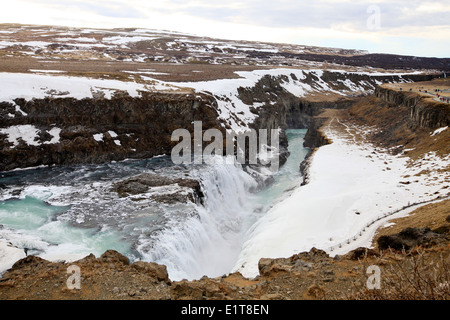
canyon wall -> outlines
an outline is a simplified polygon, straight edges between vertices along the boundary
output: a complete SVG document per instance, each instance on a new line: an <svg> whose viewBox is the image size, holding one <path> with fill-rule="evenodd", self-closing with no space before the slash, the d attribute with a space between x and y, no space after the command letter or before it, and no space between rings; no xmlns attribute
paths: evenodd
<svg viewBox="0 0 450 320"><path fill-rule="evenodd" d="M110 99L87 99L57 98L35 99L28 101L16 98L15 102L25 114L18 112L13 104L5 102L0 103L0 127L9 130L22 130L21 134L26 135L23 131L27 128L35 133L34 141L25 141L19 137L14 143L5 131L0 131L0 170L9 170L17 168L44 165L53 165L108 162L113 160L117 161L129 158L146 158L163 154L170 154L172 147L179 142L171 142L171 135L174 129L183 128L193 131L193 121L202 121L203 129L214 128L221 128L218 118L214 99L207 95L153 94L146 94L136 99L127 95L118 95ZM52 133L55 128L59 130L57 141L53 141Z"/></svg>
<svg viewBox="0 0 450 320"><path fill-rule="evenodd" d="M184 128L193 131L193 121L202 121L203 130L214 128L224 131L227 125L219 116L217 101L214 95L200 93L190 94L176 94L143 92L141 97L131 97L125 93L117 92L110 100L101 97L84 99L64 98L52 98L25 100L16 98L13 103L0 101L0 171L44 165L59 165L118 161L128 158L141 159L163 154L169 154L176 142L171 141L171 135L174 129ZM257 116L248 126L255 129L280 129L280 163L283 164L287 156L287 141L284 130L288 128L298 128L319 127L313 120L324 108L342 109L350 107L356 98L351 92L370 93L375 90L377 95L393 103L400 101L411 106L411 115L419 125L431 126L448 124L448 120L439 122L443 117L440 113L404 96L382 90L377 85L384 82L399 82L425 80L438 75L370 75L361 73L318 71L316 72L303 72L303 79L298 79L296 75L265 75L252 87L238 88L238 98L245 104L258 107L250 107L251 112ZM293 94L289 89L300 82L309 85L313 92L320 94L313 99ZM313 129L306 135L311 147L321 144L321 135L315 135ZM331 100L328 95L329 90L342 93Z"/></svg>
<svg viewBox="0 0 450 320"><path fill-rule="evenodd" d="M450 125L450 106L448 103L444 103L437 101L433 101L431 96L427 97L413 92L395 90L381 86L378 86L375 91L375 96L392 107L406 107L409 111L409 118L410 126L430 129L444 127Z"/></svg>
<svg viewBox="0 0 450 320"><path fill-rule="evenodd" d="M372 75L361 73L322 71L320 77L312 72L304 73L305 78L300 81L311 86L314 96L299 97L286 90L284 85L293 80L298 80L294 74L290 75L291 80L287 75L277 76L267 75L263 77L251 88L239 88L239 98L246 104L260 103L264 106L254 111L263 121L256 119L255 124L259 128L262 122L269 126L277 126L281 128L304 129L310 126L311 121L325 109L345 109L351 106L359 96L373 93L381 83L392 83L430 80L440 76L440 74L380 75ZM330 91L341 92L330 97ZM320 93L324 87L328 88Z"/></svg>

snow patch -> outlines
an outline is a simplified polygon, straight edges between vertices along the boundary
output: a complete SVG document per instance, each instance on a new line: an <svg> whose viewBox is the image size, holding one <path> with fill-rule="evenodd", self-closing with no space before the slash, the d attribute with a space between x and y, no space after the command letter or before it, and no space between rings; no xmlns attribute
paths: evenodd
<svg viewBox="0 0 450 320"><path fill-rule="evenodd" d="M432 133L431 132L431 136L434 136L444 131L449 127L447 125L446 127L442 127L437 129Z"/></svg>
<svg viewBox="0 0 450 320"><path fill-rule="evenodd" d="M66 71L56 70L45 70L33 69L29 69L30 72L41 73L66 73Z"/></svg>
<svg viewBox="0 0 450 320"><path fill-rule="evenodd" d="M41 144L38 140L38 136L41 130L32 125L18 125L16 126L12 126L5 128L0 129L0 133L7 135L7 140L11 143L13 143L13 148L19 145L19 139L23 140L27 144L33 146L38 146ZM42 142L45 144L54 144L60 142L60 135L61 129L56 127L46 132L51 135L52 139L49 141Z"/></svg>
<svg viewBox="0 0 450 320"><path fill-rule="evenodd" d="M108 134L113 138L114 138L118 136L116 132L115 134L115 132L110 130L109 132L108 130Z"/></svg>
<svg viewBox="0 0 450 320"><path fill-rule="evenodd" d="M52 139L49 141L44 142L44 144L55 144L60 142L60 135L61 129L56 127L55 127L48 131L48 133L52 135Z"/></svg>
<svg viewBox="0 0 450 320"><path fill-rule="evenodd" d="M0 129L0 133L6 134L9 142L13 143L13 147L19 146L19 139L22 139L25 143L29 145L38 146L39 142L36 139L40 130L35 127L36 126L30 125L19 125L15 126L12 126L5 128Z"/></svg>
<svg viewBox="0 0 450 320"><path fill-rule="evenodd" d="M0 239L0 275L12 267L15 262L21 259L26 257L24 250L15 247L10 244L5 240L4 239Z"/></svg>
<svg viewBox="0 0 450 320"><path fill-rule="evenodd" d="M94 134L93 137L97 142L103 141L104 136L103 133L97 133L99 134Z"/></svg>
<svg viewBox="0 0 450 320"><path fill-rule="evenodd" d="M22 98L27 100L40 99L56 95L59 97L69 97L78 99L89 98L93 98L93 92L103 92L106 99L111 99L112 94L117 91L126 91L131 97L136 97L140 96L139 91L147 91L146 84L139 84L135 82L129 82L114 80L97 79L82 77L72 77L56 75L38 74L12 73L1 72L0 75L0 101L6 101L14 103L13 99Z"/></svg>

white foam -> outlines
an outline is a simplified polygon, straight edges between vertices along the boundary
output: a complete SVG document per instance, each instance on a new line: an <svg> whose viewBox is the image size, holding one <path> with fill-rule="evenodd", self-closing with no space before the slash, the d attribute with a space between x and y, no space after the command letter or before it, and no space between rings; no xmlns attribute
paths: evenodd
<svg viewBox="0 0 450 320"><path fill-rule="evenodd" d="M198 173L204 187L206 199L205 206L197 206L195 211L199 214L178 221L172 220L167 227L156 238L156 242L152 242L147 238L142 238L138 250L143 253L145 260L152 261L166 265L171 279L175 280L188 279L198 279L204 275L215 277L229 272L239 254L241 239L244 226L243 222L248 214L251 213L249 198L249 190L256 186L256 182L236 164L224 164L227 161L217 156L217 164L212 164Z"/></svg>

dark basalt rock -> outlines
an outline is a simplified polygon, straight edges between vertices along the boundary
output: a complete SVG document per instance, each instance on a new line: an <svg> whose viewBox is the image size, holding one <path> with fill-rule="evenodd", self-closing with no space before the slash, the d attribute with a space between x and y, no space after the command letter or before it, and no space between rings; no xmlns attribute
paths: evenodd
<svg viewBox="0 0 450 320"><path fill-rule="evenodd" d="M374 92L375 96L381 99L393 107L402 106L407 108L409 115L409 124L412 128L416 127L433 129L450 125L450 107L448 104L435 101L425 101L425 97L419 96L417 93L398 91L379 86Z"/></svg>
<svg viewBox="0 0 450 320"><path fill-rule="evenodd" d="M446 239L445 234L440 234L431 230L428 228L406 228L396 234L390 235L382 236L378 238L377 242L379 249L384 250L390 248L397 250L405 250L407 251L417 246L429 247L434 245Z"/></svg>
<svg viewBox="0 0 450 320"><path fill-rule="evenodd" d="M157 187L177 184L181 187L184 187L192 189L192 197L188 197L188 199L196 203L198 202L203 204L204 195L199 181L192 179L178 178L174 179L154 174L148 174L146 173L118 182L113 185L112 191L116 192L121 196L136 195L145 193L152 187ZM172 203L172 202L186 200L184 197L178 194L170 194L166 195L159 195L152 198L158 201Z"/></svg>
<svg viewBox="0 0 450 320"><path fill-rule="evenodd" d="M7 134L0 134L0 171L44 165L61 165L118 161L128 158L141 159L163 154L169 154L176 143L171 141L172 131L181 128L193 131L193 121L201 121L204 129L222 127L218 118L216 101L213 97L201 94L171 94L165 93L153 94L144 92L141 97L131 97L127 95L117 95L110 99L98 98L87 98L79 100L72 98L50 98L29 100L18 99L14 101L27 115L16 112L12 103L0 102L0 128L21 125L34 125L39 131L37 135L39 146L29 145L22 141L15 147L7 140ZM61 128L59 143L46 143L52 139L47 132L54 127ZM103 139L97 141L93 135L103 133ZM114 131L117 135L112 136L107 131ZM14 117L7 116L14 113Z"/></svg>

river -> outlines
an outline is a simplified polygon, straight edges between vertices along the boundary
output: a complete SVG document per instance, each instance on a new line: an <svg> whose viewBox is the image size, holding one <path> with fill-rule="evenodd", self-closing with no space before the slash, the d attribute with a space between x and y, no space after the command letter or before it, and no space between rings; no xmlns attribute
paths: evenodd
<svg viewBox="0 0 450 320"><path fill-rule="evenodd" d="M274 176L274 183L262 190L253 193L257 182L239 166L219 162L215 164L185 166L172 164L170 157L162 156L144 160L130 160L99 165L56 166L4 172L0 174L0 237L20 248L27 248L28 252L49 260L76 260L92 253L97 256L111 248L125 255L132 261L141 260L166 264L171 280L198 279L205 275L212 277L226 274L237 268L236 264L243 244L253 225L276 203L289 195L289 191L300 185L302 178L298 168L309 150L302 146L306 130L287 130L290 155L286 162ZM170 177L184 177L197 179L201 182L205 195L204 205L187 202L161 202L152 200L152 195L180 192L172 187L155 187L150 196L137 199L120 196L111 190L113 183L141 173L154 173Z"/></svg>

